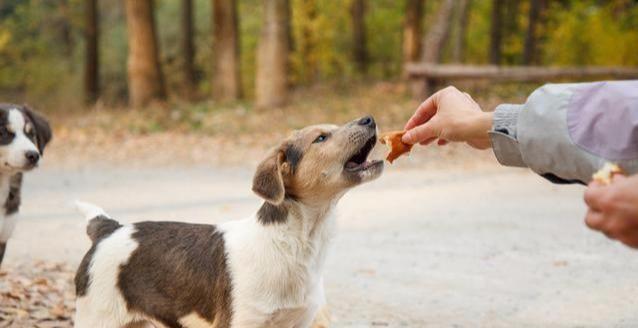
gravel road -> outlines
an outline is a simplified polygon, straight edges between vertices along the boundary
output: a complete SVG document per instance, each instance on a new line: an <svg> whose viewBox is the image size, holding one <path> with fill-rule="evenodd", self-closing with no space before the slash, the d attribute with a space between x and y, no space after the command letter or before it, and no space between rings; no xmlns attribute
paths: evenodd
<svg viewBox="0 0 638 328"><path fill-rule="evenodd" d="M585 209L582 200L582 186L555 186L526 171L511 169L439 169L430 171L389 167L379 180L352 191L339 204L339 232L327 265L326 288L336 327L638 327L638 253L586 229L582 221ZM27 175L19 224L8 249L4 264L13 265L37 260L62 261L77 265L89 244L84 232L84 223L68 205L75 198L100 204L121 221L160 219L215 223L248 216L257 208L259 201L250 191L251 170L207 167L177 167L173 168L133 169L105 168L81 169L45 168Z"/></svg>

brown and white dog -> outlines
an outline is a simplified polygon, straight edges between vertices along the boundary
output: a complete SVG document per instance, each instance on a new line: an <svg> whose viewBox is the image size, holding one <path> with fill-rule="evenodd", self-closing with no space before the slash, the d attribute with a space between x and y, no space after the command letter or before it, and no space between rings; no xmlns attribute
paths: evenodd
<svg viewBox="0 0 638 328"><path fill-rule="evenodd" d="M0 201L2 201L2 209L0 209L0 265L2 262L7 245L16 224L17 218L15 214L19 208L21 199L22 173L37 167L45 147L50 140L52 135L48 122L42 116L25 106L4 103L0 103Z"/></svg>
<svg viewBox="0 0 638 328"><path fill-rule="evenodd" d="M113 328L152 325L159 327L309 327L324 302L322 275L327 250L335 232L334 207L348 189L379 177L383 170L383 162L366 160L376 142L376 123L368 116L340 126L328 125L311 126L298 131L271 152L258 167L253 180L253 191L265 200L255 215L247 219L216 225L207 225L172 222L142 222L123 225L107 216L103 210L93 205L78 202L77 206L89 221L87 231L93 243L78 269L76 277L77 309L74 326L82 328Z"/></svg>

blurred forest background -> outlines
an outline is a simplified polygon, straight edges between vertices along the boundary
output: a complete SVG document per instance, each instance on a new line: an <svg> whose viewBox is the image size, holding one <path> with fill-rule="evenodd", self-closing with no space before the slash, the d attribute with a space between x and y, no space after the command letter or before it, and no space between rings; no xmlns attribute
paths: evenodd
<svg viewBox="0 0 638 328"><path fill-rule="evenodd" d="M71 113L94 107L123 109L172 108L172 118L194 112L207 113L219 108L279 108L286 105L304 107L304 102L342 96L355 97L371 96L361 90L407 102L405 89L398 86L406 63L414 61L474 64L565 66L638 66L638 1L634 0L330 0L144 0L103 1L93 0L3 0L0 4L0 96L4 102L29 103L47 113ZM391 83L389 87L367 87L380 81ZM403 108L406 117L412 108Z"/></svg>

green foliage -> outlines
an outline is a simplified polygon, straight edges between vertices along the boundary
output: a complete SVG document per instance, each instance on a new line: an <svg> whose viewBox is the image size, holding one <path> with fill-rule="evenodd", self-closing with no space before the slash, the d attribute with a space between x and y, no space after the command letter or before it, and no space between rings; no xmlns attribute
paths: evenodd
<svg viewBox="0 0 638 328"><path fill-rule="evenodd" d="M27 101L36 105L52 105L59 108L80 107L84 61L83 23L83 0L4 0L0 5L0 95L3 101L21 102ZM638 65L638 3L632 0L561 0L547 2L551 5L542 13L539 44L542 65ZM352 62L352 39L350 13L351 1L291 0L291 29L290 79L292 85L308 85L320 82L347 82L359 78ZM401 72L402 27L406 1L386 0L368 0L365 21L368 35L367 46L370 57L370 66L366 78L385 79L397 77ZM126 63L127 59L126 24L122 0L114 1L100 1L101 38L100 43L100 75L103 101L109 104L125 103L127 93ZM156 0L156 15L160 42L162 67L171 97L180 98L181 71L180 28L180 1ZM241 76L245 94L249 99L253 96L256 51L261 23L262 0L243 0L239 3ZM211 53L211 0L195 0L195 62L199 79L199 93L205 97L210 93ZM473 0L471 6L465 57L467 63L480 64L487 62L492 1ZM520 64L528 18L529 1L508 2L507 28L503 38L503 64ZM427 0L424 24L427 29L432 23L441 2Z"/></svg>
<svg viewBox="0 0 638 328"><path fill-rule="evenodd" d="M402 56L401 52L402 46L402 32L404 12L404 8L403 1L385 0L368 1L369 6L366 21L366 27L368 34L368 48L372 62L372 66L369 72L373 77L382 78L388 78L400 75L402 64Z"/></svg>
<svg viewBox="0 0 638 328"><path fill-rule="evenodd" d="M124 10L122 5L122 1L105 1L99 3L100 19L100 34L99 47L101 99L109 104L121 103L126 99L127 91L126 78L127 66L127 50L128 50ZM82 60L78 60L76 64L81 71ZM77 41L83 44L82 40Z"/></svg>
<svg viewBox="0 0 638 328"><path fill-rule="evenodd" d="M69 17L77 17L78 13L74 9L78 1L46 1L42 0L22 1L13 0L2 4L2 11L3 17L0 17L0 96L18 96L6 100L16 102L33 102L29 100L44 97L61 101L66 100L65 106L71 106L76 105L72 99L65 99L65 95L72 90L77 90L80 85L77 74L78 68L73 63L80 59L75 42L78 29L77 20Z"/></svg>
<svg viewBox="0 0 638 328"><path fill-rule="evenodd" d="M629 1L609 1L603 6L596 5L597 1L574 1L568 8L562 8L558 3L554 3L550 10L554 13L551 17L546 33L545 54L544 61L551 64L560 65L638 65L638 58L636 54L638 49L638 6L634 5L627 6L624 10L618 12L618 6Z"/></svg>
<svg viewBox="0 0 638 328"><path fill-rule="evenodd" d="M491 1L472 1L470 15L468 24L466 42L467 41L465 58L468 63L475 64L484 64L488 62L488 48L490 40L490 29Z"/></svg>
<svg viewBox="0 0 638 328"><path fill-rule="evenodd" d="M352 68L349 64L347 49L344 49L344 36L347 32L348 16L341 3L316 0L292 0L292 51L290 61L293 73L291 77L293 82L301 84L315 82L321 79L332 78L340 75L349 77L352 73Z"/></svg>

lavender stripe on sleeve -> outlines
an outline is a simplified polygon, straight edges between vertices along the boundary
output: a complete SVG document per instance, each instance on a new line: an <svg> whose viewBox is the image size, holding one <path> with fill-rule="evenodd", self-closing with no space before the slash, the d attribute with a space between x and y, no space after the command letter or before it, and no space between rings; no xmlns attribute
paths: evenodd
<svg viewBox="0 0 638 328"><path fill-rule="evenodd" d="M591 153L609 160L627 160L638 159L638 81L616 81L612 82L601 82L584 84L576 87L567 112L567 123L570 136L573 142L582 148Z"/></svg>

